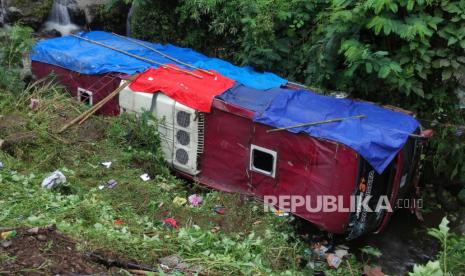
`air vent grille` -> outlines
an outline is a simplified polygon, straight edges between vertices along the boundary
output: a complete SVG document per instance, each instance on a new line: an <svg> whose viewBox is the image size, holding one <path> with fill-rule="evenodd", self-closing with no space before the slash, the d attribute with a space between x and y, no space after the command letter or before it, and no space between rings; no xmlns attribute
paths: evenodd
<svg viewBox="0 0 465 276"><path fill-rule="evenodd" d="M190 116L192 115L184 111L178 111L176 116L177 124L182 127L186 128L189 127L190 123Z"/></svg>
<svg viewBox="0 0 465 276"><path fill-rule="evenodd" d="M179 143L184 146L185 146L189 145L190 141L190 134L187 132L183 130L178 130L176 134L176 138Z"/></svg>
<svg viewBox="0 0 465 276"><path fill-rule="evenodd" d="M182 149L177 149L176 152L176 157L175 157L177 162L183 165L186 165L188 163L189 159L188 152L186 150Z"/></svg>

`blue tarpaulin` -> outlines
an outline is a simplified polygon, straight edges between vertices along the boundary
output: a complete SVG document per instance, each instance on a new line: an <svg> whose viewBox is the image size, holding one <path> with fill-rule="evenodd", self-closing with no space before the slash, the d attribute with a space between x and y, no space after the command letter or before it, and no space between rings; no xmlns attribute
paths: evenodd
<svg viewBox="0 0 465 276"><path fill-rule="evenodd" d="M218 97L232 104L255 111L254 121L278 128L291 126L299 124L360 115L366 115L364 119L349 119L339 122L323 124L309 127L292 128L288 130L295 133L302 132L314 137L326 139L342 143L350 147L360 154L379 173L383 172L406 142L410 134L419 127L419 123L413 117L386 109L371 103L359 102L347 99L340 99L316 94L307 90L273 89L261 91L252 89L240 85L233 87Z"/></svg>
<svg viewBox="0 0 465 276"><path fill-rule="evenodd" d="M222 100L229 103L252 111L261 113L270 105L274 98L284 91L287 91L284 89L276 88L265 90L261 90L250 88L240 84L236 84L236 85L226 91L217 97Z"/></svg>
<svg viewBox="0 0 465 276"><path fill-rule="evenodd" d="M31 53L32 60L54 65L84 74L101 74L111 72L130 74L140 73L151 67L157 69L157 65L143 61L101 46L70 36L66 36L41 41L35 45ZM203 69L216 71L227 77L252 88L261 89L269 89L286 84L287 80L268 72L262 73L254 71L251 67L239 67L220 59L210 58L191 49L177 47L169 44L165 45L136 40L181 61ZM164 64L175 64L186 69L191 69L184 66L162 56L140 45L106 32L95 31L78 34L81 36L148 59Z"/></svg>

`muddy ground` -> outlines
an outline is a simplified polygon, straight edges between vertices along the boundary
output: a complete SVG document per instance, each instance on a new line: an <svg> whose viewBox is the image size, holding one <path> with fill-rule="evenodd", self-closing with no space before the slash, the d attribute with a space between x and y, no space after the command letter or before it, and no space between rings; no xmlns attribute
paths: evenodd
<svg viewBox="0 0 465 276"><path fill-rule="evenodd" d="M79 251L77 242L56 231L54 227L48 227L46 228L16 229L16 236L2 240L0 251L0 275L71 275L76 274L80 275L97 274L107 274L109 271L105 266L98 264L86 257L84 253Z"/></svg>

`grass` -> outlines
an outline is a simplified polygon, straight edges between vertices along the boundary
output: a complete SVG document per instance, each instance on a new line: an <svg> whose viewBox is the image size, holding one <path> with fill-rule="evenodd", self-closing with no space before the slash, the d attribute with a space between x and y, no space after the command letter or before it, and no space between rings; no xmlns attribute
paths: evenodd
<svg viewBox="0 0 465 276"><path fill-rule="evenodd" d="M290 218L279 218L263 211L263 207L254 201L239 195L217 192L177 178L171 175L162 160L155 128L147 127L148 116L138 120L132 116L111 117L95 116L82 127L74 127L62 135L54 133L66 120L73 117L87 107L78 105L57 86L49 84L30 88L9 98L4 98L0 121L0 137L17 138L18 134L28 133L32 139L11 146L0 152L0 159L6 167L0 170L0 220L3 227L41 226L55 224L60 231L79 240L81 251L111 251L132 260L156 267L160 257L177 254L192 266L200 266L202 272L208 274L291 274L306 273L300 267L305 244L298 239L289 223ZM67 176L67 183L52 190L41 189L41 182L49 173L58 169ZM178 206L172 202L175 197L186 197L193 193L202 194L205 203L195 208L186 205ZM163 219L173 216L181 227L175 230L163 224ZM40 108L36 111L29 110L28 101L31 96L40 99ZM119 183L115 188L101 190L97 187L110 179L114 179ZM224 216L214 213L213 208L217 205L224 205L226 212ZM145 182L138 177L145 172L151 174L153 180ZM100 164L105 161L113 161L111 168L107 169ZM122 220L124 224L115 224L115 220ZM211 231L215 227L219 227L219 232Z"/></svg>

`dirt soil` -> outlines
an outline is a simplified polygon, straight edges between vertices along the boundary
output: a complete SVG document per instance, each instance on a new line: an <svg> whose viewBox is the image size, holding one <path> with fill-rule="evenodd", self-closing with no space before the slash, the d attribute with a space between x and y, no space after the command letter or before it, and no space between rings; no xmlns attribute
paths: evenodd
<svg viewBox="0 0 465 276"><path fill-rule="evenodd" d="M52 227L47 228L17 229L17 234L15 237L1 241L0 252L0 275L45 275L104 274L108 274L107 268L91 261L81 252L76 249L76 242L69 238L58 232Z"/></svg>

